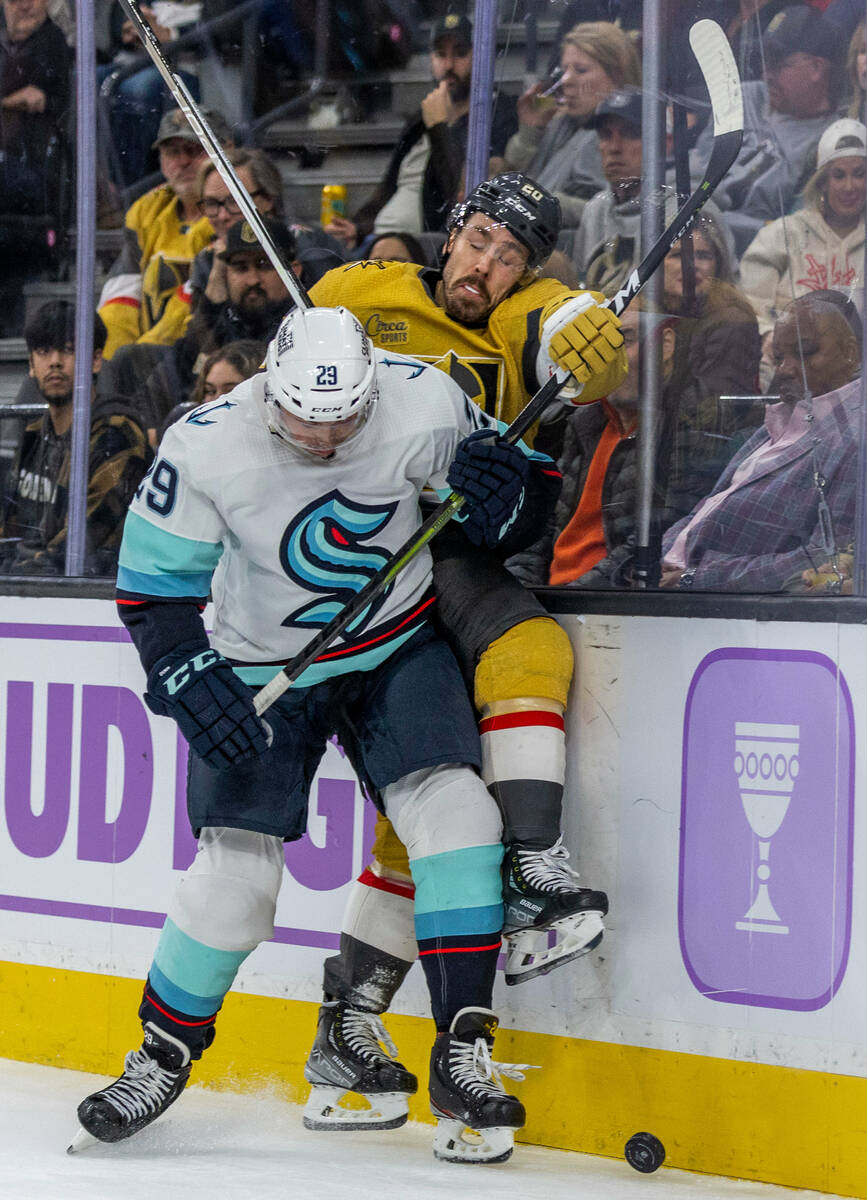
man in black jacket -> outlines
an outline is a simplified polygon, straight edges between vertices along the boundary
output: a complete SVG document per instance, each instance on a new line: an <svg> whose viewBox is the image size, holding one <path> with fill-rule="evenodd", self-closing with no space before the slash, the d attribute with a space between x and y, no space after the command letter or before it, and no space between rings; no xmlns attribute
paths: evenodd
<svg viewBox="0 0 867 1200"><path fill-rule="evenodd" d="M0 573L34 575L63 574L66 547L73 411L74 339L74 307L66 302L53 302L43 305L28 322L25 331L32 380L49 410L25 426L7 482L0 512ZM105 398L93 406L89 452L86 574L114 574L126 510L151 460L144 432L133 411L114 398ZM93 375L98 375L108 331L97 314L94 324Z"/></svg>
<svg viewBox="0 0 867 1200"><path fill-rule="evenodd" d="M52 261L54 242L60 224L49 230L38 217L48 213L59 221L62 205L71 188L71 176L62 169L63 127L69 108L71 53L59 28L48 18L48 0L3 0L0 27L0 336L19 336L24 315L23 284L39 276Z"/></svg>
<svg viewBox="0 0 867 1200"><path fill-rule="evenodd" d="M396 231L411 233L442 230L461 189L461 175L466 154L472 54L472 25L466 17L450 12L433 25L431 44L431 68L436 87L422 102L419 111L405 127L394 150L383 179L352 220L337 217L324 229L351 249L364 249L369 236ZM490 141L491 175L502 169L506 142L517 129L517 112L515 98L500 93L494 101Z"/></svg>

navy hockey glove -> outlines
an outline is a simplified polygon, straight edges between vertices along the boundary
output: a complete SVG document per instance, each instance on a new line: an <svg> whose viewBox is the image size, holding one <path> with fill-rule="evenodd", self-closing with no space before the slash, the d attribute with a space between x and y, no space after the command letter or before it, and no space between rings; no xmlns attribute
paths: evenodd
<svg viewBox="0 0 867 1200"><path fill-rule="evenodd" d="M158 661L149 672L144 699L152 712L174 718L192 750L214 769L226 769L264 752L269 746L268 727L255 713L251 691L236 675L225 658L212 649L185 643Z"/></svg>
<svg viewBox="0 0 867 1200"><path fill-rule="evenodd" d="M475 544L493 548L504 538L517 519L524 501L531 468L529 460L519 448L501 440L496 431L478 430L460 442L446 478L451 487L465 497L462 527L468 538Z"/></svg>

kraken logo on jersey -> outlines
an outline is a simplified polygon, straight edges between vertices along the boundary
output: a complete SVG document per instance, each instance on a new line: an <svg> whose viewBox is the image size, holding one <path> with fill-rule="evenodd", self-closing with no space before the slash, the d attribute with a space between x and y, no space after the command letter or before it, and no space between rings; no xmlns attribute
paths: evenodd
<svg viewBox="0 0 867 1200"><path fill-rule="evenodd" d="M314 600L290 613L283 621L282 625L309 628L324 626L362 589L390 557L390 551L380 546L363 544L386 527L397 507L397 502L380 506L363 505L351 500L336 489L311 503L296 516L284 531L280 546L280 562L285 573L308 591L321 593L323 598ZM390 589L386 589L348 628L347 635L358 628L384 603Z"/></svg>

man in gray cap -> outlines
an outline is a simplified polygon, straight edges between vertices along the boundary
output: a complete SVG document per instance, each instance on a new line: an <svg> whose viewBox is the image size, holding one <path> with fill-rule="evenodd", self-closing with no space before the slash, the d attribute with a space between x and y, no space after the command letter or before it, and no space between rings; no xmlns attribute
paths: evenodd
<svg viewBox="0 0 867 1200"><path fill-rule="evenodd" d="M450 12L433 23L431 39L431 68L435 86L401 133L383 179L352 220L337 218L325 230L351 250L365 247L366 238L396 231L411 233L444 230L446 219L458 197L467 144L469 102L472 60L472 25L466 16ZM490 145L492 175L503 169L505 144L517 128L516 99L499 93L493 104Z"/></svg>
<svg viewBox="0 0 867 1200"><path fill-rule="evenodd" d="M134 343L168 344L178 336L175 327L164 334L159 325L168 298L186 282L193 257L212 240L213 232L209 221L198 213L198 172L207 157L181 109L172 109L162 117L154 147L158 150L161 170L166 181L136 200L125 215L123 249L111 270L100 297L99 312L110 333L104 355L110 359L120 347ZM234 146L231 130L223 115L207 109L200 110L225 149Z"/></svg>
<svg viewBox="0 0 867 1200"><path fill-rule="evenodd" d="M642 165L642 96L637 89L624 88L610 94L597 108L587 125L597 131L601 163L608 187L595 195L587 202L573 244L572 257L583 283L589 287L612 296L638 260L638 241L640 230L640 200Z"/></svg>
<svg viewBox="0 0 867 1200"><path fill-rule="evenodd" d="M742 254L762 225L793 210L794 201L814 166L817 144L823 132L833 120L845 77L843 62L845 49L835 27L817 9L803 3L784 8L769 23L762 45L765 80L744 82L745 138L737 160L714 194L735 239L738 254ZM713 129L710 121L700 136L691 155L691 174L697 183L709 158Z"/></svg>

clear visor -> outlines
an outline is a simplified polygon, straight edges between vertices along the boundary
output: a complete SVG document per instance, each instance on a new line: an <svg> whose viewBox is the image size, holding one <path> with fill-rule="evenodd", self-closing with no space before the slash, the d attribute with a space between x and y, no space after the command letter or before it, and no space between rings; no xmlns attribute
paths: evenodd
<svg viewBox="0 0 867 1200"><path fill-rule="evenodd" d="M346 447L358 438L368 422L374 403L372 398L364 407L362 411L342 420L327 422L308 421L289 413L274 398L269 398L271 425L275 432L294 447L312 456L327 460L334 456L338 448Z"/></svg>

